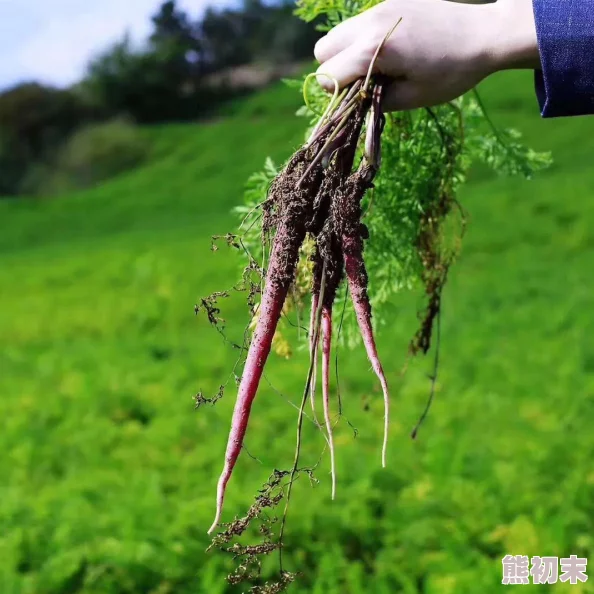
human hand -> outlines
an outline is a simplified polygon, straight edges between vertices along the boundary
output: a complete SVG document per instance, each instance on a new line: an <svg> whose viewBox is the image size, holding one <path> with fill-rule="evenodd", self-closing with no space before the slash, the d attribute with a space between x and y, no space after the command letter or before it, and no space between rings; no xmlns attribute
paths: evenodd
<svg viewBox="0 0 594 594"><path fill-rule="evenodd" d="M465 93L489 75L499 70L514 68L539 68L540 64L532 0L500 0L494 4L480 5L461 4L443 0L386 0L373 8L338 25L319 41L315 48L315 56L321 64L318 70L320 83L330 90L334 88L333 77L342 87L366 75L375 53L387 34L401 18L402 20L386 41L375 63L373 71L386 75L393 79L384 103L386 111L431 106L449 101Z"/></svg>

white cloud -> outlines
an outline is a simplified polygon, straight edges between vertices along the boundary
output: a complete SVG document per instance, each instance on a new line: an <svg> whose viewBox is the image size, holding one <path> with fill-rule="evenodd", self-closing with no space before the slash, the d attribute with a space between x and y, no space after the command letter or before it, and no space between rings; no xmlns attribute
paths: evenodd
<svg viewBox="0 0 594 594"><path fill-rule="evenodd" d="M58 85L69 85L80 78L89 59L122 37L128 30L134 39L139 40L145 38L150 28L150 16L155 13L161 2L156 0L0 0L0 54L5 56L0 65L0 87L22 80L37 80ZM178 0L178 6L193 16L197 15L209 4L221 4L220 0L214 2L206 0Z"/></svg>

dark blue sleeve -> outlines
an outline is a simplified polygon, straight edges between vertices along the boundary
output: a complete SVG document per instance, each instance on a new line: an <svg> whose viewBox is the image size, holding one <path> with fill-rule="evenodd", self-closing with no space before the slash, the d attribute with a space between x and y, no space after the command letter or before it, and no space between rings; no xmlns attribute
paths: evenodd
<svg viewBox="0 0 594 594"><path fill-rule="evenodd" d="M551 117L594 114L594 0L533 0L537 33L543 71L536 71L536 90L543 117Z"/></svg>

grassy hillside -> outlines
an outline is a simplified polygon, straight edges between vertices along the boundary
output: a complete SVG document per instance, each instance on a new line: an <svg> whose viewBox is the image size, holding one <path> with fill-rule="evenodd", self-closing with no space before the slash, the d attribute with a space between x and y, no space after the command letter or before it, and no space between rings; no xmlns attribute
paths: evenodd
<svg viewBox="0 0 594 594"><path fill-rule="evenodd" d="M210 252L209 236L234 228L230 208L239 201L244 180L269 155L284 159L301 139L301 122L292 116L298 101L293 92L280 86L232 107L218 122L146 130L154 154L149 165L88 192L49 201L0 201L0 416L0 593L5 594L214 594L238 591L225 584L228 559L205 551L234 394L232 388L214 408L193 412L192 396L200 389L211 395L228 376L236 355L192 308L199 297L234 283L237 263L227 251ZM415 318L414 301L404 297L393 323L381 336L380 346L394 391L389 469L380 469L381 397L363 352L341 352L341 386L347 418L360 430L356 439L345 421L338 428L339 499L331 504L326 464L317 472L321 482L313 491L305 481L296 488L287 536L287 564L304 575L292 591L331 594L379 593L488 594L501 590L501 559L505 554L594 556L594 280L591 271L594 260L594 120L540 121L529 74L499 75L484 86L483 95L498 125L521 128L532 147L553 150L555 166L535 180L498 179L478 168L461 197L472 218L464 249L445 295L440 375L436 404L416 443L408 436L428 396L430 361L415 361L404 378L400 375ZM254 459L243 455L230 490L225 517L244 511L273 468L291 465L296 411L289 403L299 400L307 360L300 352L288 361L275 359L259 396L246 444ZM239 298L226 308L230 337L239 338L247 318ZM313 464L322 450L322 438L308 426L303 458ZM548 592L594 593L593 580L582 586L549 585Z"/></svg>

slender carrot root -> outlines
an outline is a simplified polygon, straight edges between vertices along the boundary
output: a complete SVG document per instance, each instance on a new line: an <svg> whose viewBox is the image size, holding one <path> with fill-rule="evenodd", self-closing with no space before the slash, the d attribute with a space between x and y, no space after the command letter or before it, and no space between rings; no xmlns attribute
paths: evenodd
<svg viewBox="0 0 594 594"><path fill-rule="evenodd" d="M318 353L318 344L315 338L316 322L319 299L319 294L315 291L312 298L310 326L309 329L310 351L310 359L312 366L312 376L310 390L310 398L313 420L319 427L319 422L317 418L315 403L315 396L317 381Z"/></svg>
<svg viewBox="0 0 594 594"><path fill-rule="evenodd" d="M372 168L362 164L361 168L355 173L350 176L341 192L335 208L335 215L340 224L341 244L347 280L357 320L365 348L373 369L381 384L384 401L384 434L382 450L382 466L386 468L387 449L389 425L389 391L386 379L377 350L371 321L372 315L371 306L368 293L368 276L363 256L364 246L364 241L368 236L368 231L360 222L362 214L361 201L366 191L371 185L374 172Z"/></svg>
<svg viewBox="0 0 594 594"><path fill-rule="evenodd" d="M304 186L298 194L294 191L296 179L305 179L301 172L305 162L303 153L296 153L281 176L276 180L270 192L279 200L280 220L273 243L260 309L260 314L250 345L239 388L226 449L224 466L218 482L215 520L207 533L212 533L221 520L222 511L226 488L242 448L252 405L256 395L265 365L271 350L272 343L287 295L294 278L300 248L306 235L305 216L311 208L321 182L322 172L320 167L306 178Z"/></svg>
<svg viewBox="0 0 594 594"><path fill-rule="evenodd" d="M208 533L212 533L220 522L226 487L242 448L251 409L271 347L276 327L280 318L289 287L268 283L261 303L260 316L248 354L232 418L231 429L226 450L224 467L217 486L216 517ZM273 275L275 260L273 256L268 274Z"/></svg>
<svg viewBox="0 0 594 594"><path fill-rule="evenodd" d="M389 423L389 392L386 378L378 354L371 322L372 313L367 288L367 274L363 258L363 240L359 237L343 237L343 244L345 268L349 287L359 327L366 351L372 367L380 382L382 388L384 400L384 435L382 451L382 466L386 467L387 450Z"/></svg>
<svg viewBox="0 0 594 594"><path fill-rule="evenodd" d="M331 360L332 326L332 308L324 306L322 310L322 319L321 323L322 335L322 381L323 399L324 415L328 436L328 440L331 463L332 491L332 498L334 501L336 494L336 476L335 453L333 434L333 429L330 416L329 397L329 384Z"/></svg>

